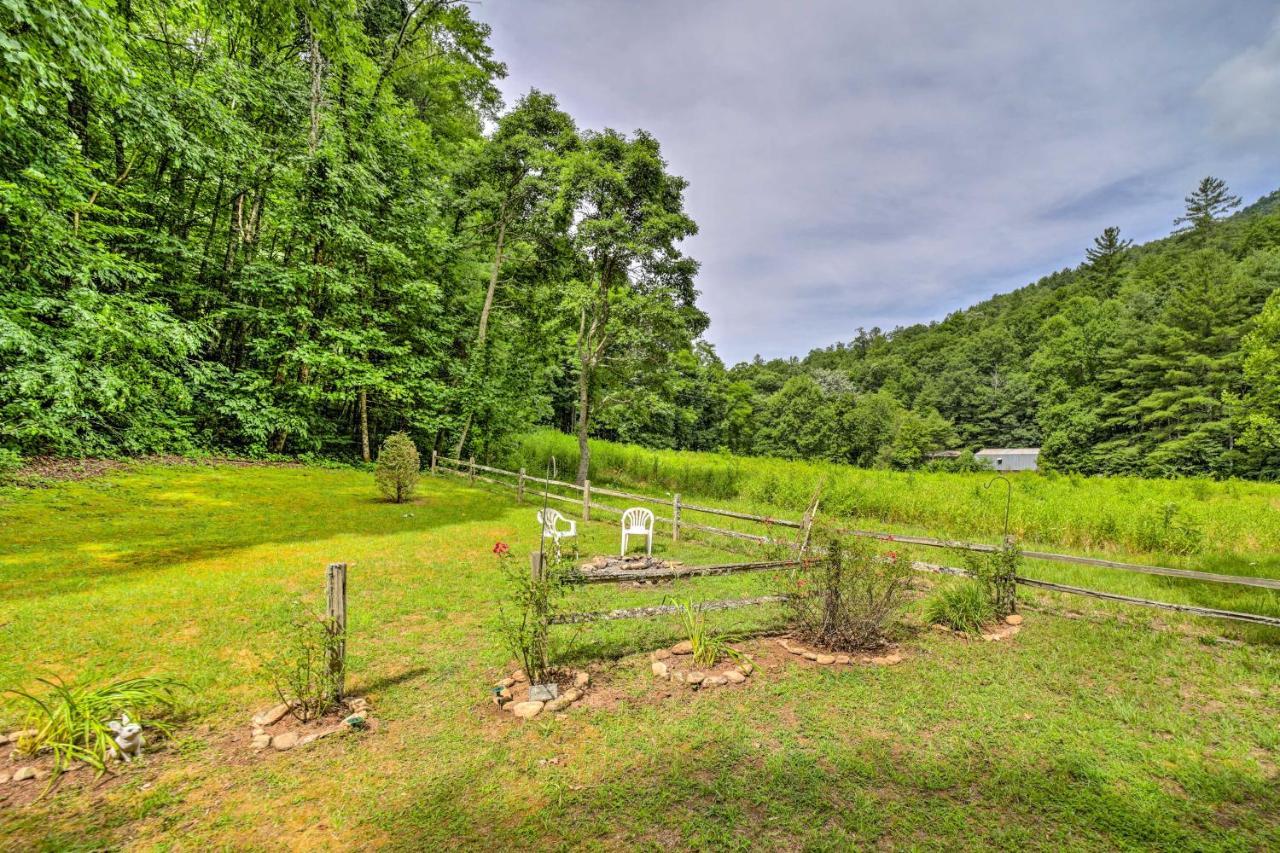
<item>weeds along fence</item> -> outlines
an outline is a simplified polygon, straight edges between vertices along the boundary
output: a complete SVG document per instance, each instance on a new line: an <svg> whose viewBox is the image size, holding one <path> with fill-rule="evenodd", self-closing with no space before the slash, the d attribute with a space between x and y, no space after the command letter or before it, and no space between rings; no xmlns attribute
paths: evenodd
<svg viewBox="0 0 1280 853"><path fill-rule="evenodd" d="M788 544L769 534L777 527L802 531L806 539L812 520L812 510L801 520L768 517L717 507L684 503L678 493L669 500L591 485L589 480L582 485L529 475L523 469L516 472L432 453L431 473L440 472L513 490L521 501L530 484L549 487L538 496L580 507L583 520L591 520L593 511L620 516L626 510L600 502L599 496L640 502L669 508L669 516L654 515L657 522L667 526L673 541L678 541L683 529L768 545ZM1023 550L1024 558L1208 583L1246 587L1280 592L1280 580L1261 577L1230 575L1035 550ZM1186 614L1280 628L1280 618L1269 615L1155 600L1018 576L1015 583L1033 588ZM997 545L848 528L846 534L888 542L948 550L987 553L999 550ZM693 512L763 526L767 533L756 534L690 521L686 516ZM919 561L913 565L924 572L969 576L966 569ZM569 495L550 492L552 487L567 491Z"/></svg>

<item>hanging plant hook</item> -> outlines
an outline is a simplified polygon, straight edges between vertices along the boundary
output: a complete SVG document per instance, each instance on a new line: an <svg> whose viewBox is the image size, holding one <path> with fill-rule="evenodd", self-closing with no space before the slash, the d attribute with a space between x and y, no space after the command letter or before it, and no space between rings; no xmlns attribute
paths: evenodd
<svg viewBox="0 0 1280 853"><path fill-rule="evenodd" d="M1012 482L1003 474L997 474L985 484L984 490L989 489L996 481L1002 481L1006 487L1006 503L1004 515L1004 519L1003 534L1007 541L1009 533L1009 521L1012 491Z"/></svg>

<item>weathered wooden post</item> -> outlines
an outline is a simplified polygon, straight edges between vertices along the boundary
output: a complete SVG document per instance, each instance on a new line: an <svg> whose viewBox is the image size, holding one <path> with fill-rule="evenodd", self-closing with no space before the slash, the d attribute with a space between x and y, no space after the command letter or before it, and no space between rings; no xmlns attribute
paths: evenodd
<svg viewBox="0 0 1280 853"><path fill-rule="evenodd" d="M521 467L518 474L517 495L518 502L523 502L524 498L526 472L525 468Z"/></svg>
<svg viewBox="0 0 1280 853"><path fill-rule="evenodd" d="M590 480L584 480L583 487L583 508L582 517L584 521L590 521L591 497L591 485Z"/></svg>
<svg viewBox="0 0 1280 853"><path fill-rule="evenodd" d="M679 542L679 535L681 508L681 495L677 493L673 495L672 506L672 542Z"/></svg>
<svg viewBox="0 0 1280 853"><path fill-rule="evenodd" d="M543 569L544 554L540 551L535 551L530 554L531 571L530 576L532 581L537 582L541 580Z"/></svg>
<svg viewBox="0 0 1280 853"><path fill-rule="evenodd" d="M474 483L475 477L475 460L474 455L469 457L469 482Z"/></svg>
<svg viewBox="0 0 1280 853"><path fill-rule="evenodd" d="M437 465L438 451L433 448L431 453L430 472L433 477L437 472Z"/></svg>
<svg viewBox="0 0 1280 853"><path fill-rule="evenodd" d="M345 645L347 614L346 594L347 586L347 563L332 563L327 568L327 608L326 613L331 640L328 651L328 668L334 684L334 701L342 701L345 689Z"/></svg>

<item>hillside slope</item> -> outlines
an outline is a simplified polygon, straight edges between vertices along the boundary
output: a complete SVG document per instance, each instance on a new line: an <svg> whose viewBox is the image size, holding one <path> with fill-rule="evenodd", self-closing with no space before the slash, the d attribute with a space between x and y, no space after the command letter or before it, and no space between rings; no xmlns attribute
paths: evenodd
<svg viewBox="0 0 1280 853"><path fill-rule="evenodd" d="M860 329L853 340L810 352L806 358L741 364L728 371L728 378L751 387L760 426L738 451L839 459L830 442L805 436L803 427L770 437L765 425L787 415L780 396L801 399L813 411L817 400L845 394L886 396L914 413L938 413L955 427L942 441L956 447L1042 445L1044 463L1064 470L1141 475L1208 474L1274 478L1280 471L1267 383L1278 342L1261 332L1250 337L1266 302L1280 287L1280 191L1235 214L1135 248L1118 241L1076 268L1058 271L1016 291L994 297L936 322L883 331ZM1272 297L1271 315L1280 312L1280 297Z"/></svg>

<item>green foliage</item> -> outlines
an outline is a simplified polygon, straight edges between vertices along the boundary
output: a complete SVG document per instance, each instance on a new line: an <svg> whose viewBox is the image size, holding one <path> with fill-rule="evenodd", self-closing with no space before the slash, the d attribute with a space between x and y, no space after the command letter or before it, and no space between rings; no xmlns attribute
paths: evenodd
<svg viewBox="0 0 1280 853"><path fill-rule="evenodd" d="M556 560L547 560L537 575L513 558L507 545L499 542L492 549L499 560L506 589L506 598L499 603L497 618L497 632L504 647L519 662L532 683L542 683L548 678L552 664L550 618L554 615L558 601L573 583L573 572Z"/></svg>
<svg viewBox="0 0 1280 853"><path fill-rule="evenodd" d="M411 498L416 488L420 474L421 462L417 448L407 434L400 432L391 435L386 438L378 455L375 470L375 481L384 496L397 503L401 503Z"/></svg>
<svg viewBox="0 0 1280 853"><path fill-rule="evenodd" d="M888 631L910 592L913 570L909 559L893 550L882 554L870 540L842 535L835 521L827 520L815 527L814 538L820 557L786 576L784 583L791 626L799 637L820 647L840 651L855 651L875 648L885 644Z"/></svg>
<svg viewBox="0 0 1280 853"><path fill-rule="evenodd" d="M987 588L979 582L964 581L942 587L926 602L925 617L931 624L939 624L961 632L976 632L996 617L996 610Z"/></svg>
<svg viewBox="0 0 1280 853"><path fill-rule="evenodd" d="M276 623L268 634L270 644L261 658L263 671L281 702L289 703L290 715L303 722L320 718L334 708L340 702L345 671L345 657L335 654L346 638L326 615L313 612L301 602L294 602L276 618ZM330 663L335 660L341 661L344 666L333 670Z"/></svg>
<svg viewBox="0 0 1280 853"><path fill-rule="evenodd" d="M102 773L113 749L115 734L107 724L126 713L132 722L142 725L145 732L169 733L170 727L161 714L174 711L178 692L189 688L177 680L159 677L132 678L102 685L69 684L55 677L38 679L48 690L38 695L19 690L9 690L32 706L24 727L36 733L21 739L16 746L20 753L31 755L47 750L53 754L55 776L70 768L75 761L82 761Z"/></svg>
<svg viewBox="0 0 1280 853"><path fill-rule="evenodd" d="M995 616L1001 618L1016 611L1016 577L1021 566L1022 554L1013 536L1005 537L1001 546L989 552L961 551L956 555L961 563L974 578L981 589Z"/></svg>
<svg viewBox="0 0 1280 853"><path fill-rule="evenodd" d="M695 665L702 667L711 667L724 658L738 659L739 655L731 646L728 638L717 633L707 624L706 613L691 600L667 599L677 608L683 634L692 645L692 658Z"/></svg>

